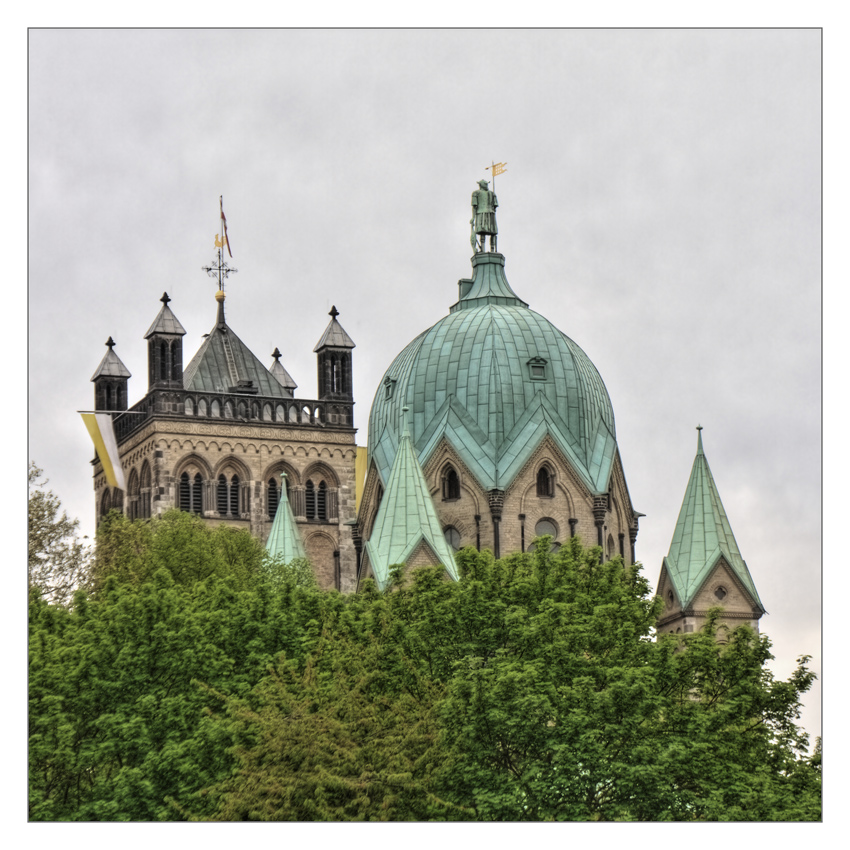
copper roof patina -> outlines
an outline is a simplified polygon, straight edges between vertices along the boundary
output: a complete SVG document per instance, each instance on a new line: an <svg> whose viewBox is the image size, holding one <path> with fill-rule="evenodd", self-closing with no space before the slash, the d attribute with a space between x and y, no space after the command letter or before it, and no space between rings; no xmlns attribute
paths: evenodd
<svg viewBox="0 0 850 850"><path fill-rule="evenodd" d="M580 347L514 293L504 274L504 256L496 253L478 253L472 258L473 279L461 282L462 296L445 317L412 341L397 357L381 381L370 412L368 449L382 480L386 483L396 454L401 427L400 402L403 397L411 407L411 434L420 464L424 465L443 437L453 446L484 489L506 489L548 433L568 458L591 493L606 492L617 447L613 411L606 388L596 368Z"/></svg>
<svg viewBox="0 0 850 850"><path fill-rule="evenodd" d="M688 608L722 556L760 610L764 610L746 564L741 555L703 450L701 432L699 428L697 452L668 554L662 562L673 585L682 607Z"/></svg>
<svg viewBox="0 0 850 850"><path fill-rule="evenodd" d="M280 497L272 527L265 547L268 554L273 558L278 558L284 563L289 563L296 559L302 559L306 557L304 547L288 499L285 473L281 473Z"/></svg>
<svg viewBox="0 0 850 850"><path fill-rule="evenodd" d="M453 579L459 580L453 553L445 539L430 492L413 448L408 427L405 422L384 495L381 501L372 532L365 548L377 585L382 591L387 585L390 566L405 563L423 541L431 549L437 563L442 564ZM402 407L402 417L408 408Z"/></svg>

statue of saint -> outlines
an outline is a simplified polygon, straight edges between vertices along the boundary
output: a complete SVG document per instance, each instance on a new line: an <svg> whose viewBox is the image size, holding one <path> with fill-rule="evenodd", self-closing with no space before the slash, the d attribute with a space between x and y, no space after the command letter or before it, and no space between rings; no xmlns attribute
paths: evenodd
<svg viewBox="0 0 850 850"><path fill-rule="evenodd" d="M486 236L490 236L490 252L496 252L497 236L497 228L495 211L498 203L495 193L488 189L488 181L481 179L478 184L480 188L473 192L471 201L473 216L471 221L472 227L472 239L473 249L477 252L484 252ZM475 236L480 237L477 242Z"/></svg>

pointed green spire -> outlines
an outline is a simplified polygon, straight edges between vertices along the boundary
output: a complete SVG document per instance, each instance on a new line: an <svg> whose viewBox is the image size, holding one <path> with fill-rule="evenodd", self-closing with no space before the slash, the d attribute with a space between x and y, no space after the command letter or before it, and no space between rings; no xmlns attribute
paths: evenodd
<svg viewBox="0 0 850 850"><path fill-rule="evenodd" d="M703 450L701 434L702 426L697 426L698 434L697 452L668 554L663 563L674 586L682 607L687 608L722 556L760 609L764 611L753 581L741 555Z"/></svg>
<svg viewBox="0 0 850 850"><path fill-rule="evenodd" d="M306 558L305 552L288 499L285 479L287 474L282 471L280 496L273 524L266 545L266 549L269 555L274 558L280 558L284 563L288 563L297 558Z"/></svg>
<svg viewBox="0 0 850 850"><path fill-rule="evenodd" d="M453 553L446 541L426 482L411 441L407 416L408 409L405 405L402 409L403 417L403 430L398 448L370 538L366 544L365 550L378 586L382 590L386 587L389 576L389 567L395 564L405 563L422 541L433 551L438 563L442 564L454 580L459 579Z"/></svg>

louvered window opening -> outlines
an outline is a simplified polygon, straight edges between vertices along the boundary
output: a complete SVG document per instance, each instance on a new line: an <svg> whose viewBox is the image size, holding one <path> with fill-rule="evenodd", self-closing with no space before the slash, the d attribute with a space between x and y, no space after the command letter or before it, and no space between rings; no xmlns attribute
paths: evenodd
<svg viewBox="0 0 850 850"><path fill-rule="evenodd" d="M239 508L239 478L234 474L229 482L223 474L218 477L216 499L217 510L220 516L226 516L237 517L240 515Z"/></svg>
<svg viewBox="0 0 850 850"><path fill-rule="evenodd" d="M273 479L268 482L268 494L267 498L268 512L268 516L273 519L276 515L277 510L279 503L279 490L276 481Z"/></svg>
<svg viewBox="0 0 850 850"><path fill-rule="evenodd" d="M190 479L189 473L185 472L181 475L180 486L180 510L188 513L201 514L202 510L202 479L199 473Z"/></svg>

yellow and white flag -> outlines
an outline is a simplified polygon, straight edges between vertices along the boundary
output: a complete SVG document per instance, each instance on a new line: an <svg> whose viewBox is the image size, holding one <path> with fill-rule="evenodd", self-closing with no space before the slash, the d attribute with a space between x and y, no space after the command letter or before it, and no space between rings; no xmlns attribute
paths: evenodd
<svg viewBox="0 0 850 850"><path fill-rule="evenodd" d="M92 439L109 485L126 491L126 485L113 426L112 416L107 413L81 413L85 425Z"/></svg>

